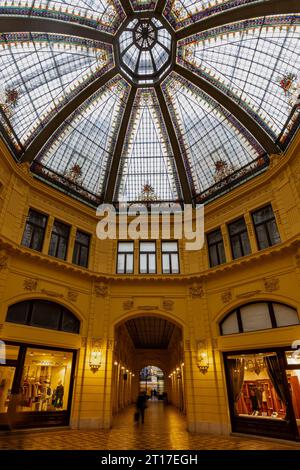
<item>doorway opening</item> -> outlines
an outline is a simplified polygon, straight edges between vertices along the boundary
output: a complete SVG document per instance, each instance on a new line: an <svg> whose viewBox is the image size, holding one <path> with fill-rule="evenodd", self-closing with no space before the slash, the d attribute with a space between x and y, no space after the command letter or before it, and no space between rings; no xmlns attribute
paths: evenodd
<svg viewBox="0 0 300 470"><path fill-rule="evenodd" d="M185 413L184 378L184 365L183 338L182 328L177 324L162 316L143 316L132 317L115 326L115 344L113 360L112 391L112 411L114 416L125 408L136 403L137 397L143 390L152 401L163 401L176 406L181 412Z"/></svg>
<svg viewBox="0 0 300 470"><path fill-rule="evenodd" d="M140 377L140 384L139 388L140 392L145 392L147 397L153 400L163 400L166 395L164 384L164 374L162 370L158 367L150 365L143 368L140 372L139 379Z"/></svg>

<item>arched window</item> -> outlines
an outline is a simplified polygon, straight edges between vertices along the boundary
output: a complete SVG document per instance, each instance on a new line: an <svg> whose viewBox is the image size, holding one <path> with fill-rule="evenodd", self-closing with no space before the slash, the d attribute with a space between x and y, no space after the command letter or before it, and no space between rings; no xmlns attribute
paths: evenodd
<svg viewBox="0 0 300 470"><path fill-rule="evenodd" d="M11 306L8 309L6 320L8 322L37 327L62 331L72 333L79 333L80 321L69 310L62 306L53 302L42 300L31 300L18 303Z"/></svg>
<svg viewBox="0 0 300 470"><path fill-rule="evenodd" d="M257 302L244 305L231 312L224 318L220 324L220 329L221 335L226 335L242 333L267 329L275 328L300 324L299 317L296 309L295 309L283 304L272 302Z"/></svg>

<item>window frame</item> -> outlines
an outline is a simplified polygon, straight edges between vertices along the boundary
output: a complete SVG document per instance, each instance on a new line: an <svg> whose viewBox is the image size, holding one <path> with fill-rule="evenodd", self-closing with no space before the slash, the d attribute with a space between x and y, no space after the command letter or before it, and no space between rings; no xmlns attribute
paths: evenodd
<svg viewBox="0 0 300 470"><path fill-rule="evenodd" d="M239 258L250 255L251 253L251 247L248 230L244 216L242 216L230 222L227 224L227 228L228 234L230 240L231 254L233 260L239 259ZM244 229L242 230L236 231L238 232L234 234L230 234L231 226L239 221L243 221L244 223ZM238 240L241 253L242 253L241 256L235 256L233 243L233 239L234 239L237 238ZM246 253L244 249L244 245L241 236L242 234L246 234L247 236L249 247L249 253Z"/></svg>
<svg viewBox="0 0 300 470"><path fill-rule="evenodd" d="M139 274L148 274L152 275L157 274L157 245L156 240L150 240L144 241L146 240L140 240L139 243ZM146 251L146 252L141 251L141 245L144 243L154 243L155 249L155 251L153 252ZM141 255L146 255L147 257L147 263L146 261L147 267L147 271L145 272L141 272ZM155 263L155 272L149 272L149 255L154 255Z"/></svg>
<svg viewBox="0 0 300 470"><path fill-rule="evenodd" d="M179 245L178 240L162 240L161 243L161 266L162 274L168 275L169 274L180 274L180 262L179 249ZM163 251L163 244L166 243L176 243L177 248L175 252L173 251ZM177 256L178 268L178 272L174 272L173 270L172 263L172 255L173 255L176 254ZM164 269L164 255L168 255L169 259L170 272L165 272Z"/></svg>
<svg viewBox="0 0 300 470"><path fill-rule="evenodd" d="M75 241L74 243L72 259L72 263L76 265L84 268L88 268L89 264L90 246L92 237L91 234L90 234L79 229L76 229ZM81 257L81 251L83 247L88 249L87 250L86 262L85 264L81 264L79 263L74 260L76 246L79 246L79 252L78 257L80 261ZM88 244L86 245L76 239L78 233L79 233L88 237Z"/></svg>
<svg viewBox="0 0 300 470"><path fill-rule="evenodd" d="M211 268L224 264L227 262L226 257L223 234L220 226L219 228L209 231L211 232L206 233L206 241L208 249L209 264ZM210 243L209 240L209 236L215 233L220 231L221 236L221 240L217 242ZM210 248L216 246L216 251L218 259L218 264L212 264L212 260ZM224 257L224 261L220 263L220 253L218 247L221 243L223 247Z"/></svg>
<svg viewBox="0 0 300 470"><path fill-rule="evenodd" d="M135 251L135 246L134 241L130 240L119 240L117 243L117 250L116 269L116 273L121 275L124 274L134 274L135 260L135 255L134 257ZM124 252L119 250L120 245L124 243L131 243L133 248L131 252ZM125 258L124 263L124 272L119 272L118 266L119 262L119 255L124 255ZM133 262L132 265L132 271L128 272L127 269L127 255L132 255Z"/></svg>
<svg viewBox="0 0 300 470"><path fill-rule="evenodd" d="M45 236L46 231L49 218L48 214L46 214L35 209L31 207L29 207L28 213L26 219L22 238L21 245L27 248L31 249L35 251L42 252L44 244ZM36 249L32 247L32 242L34 237L35 231L36 228L41 229L43 230L42 237L40 245L40 249ZM44 227L40 225L38 225L30 221L29 216L30 218L30 213L34 213L40 216L45 217L45 223ZM29 246L23 244L24 236L28 225L31 227L33 227L33 231L31 237Z"/></svg>
<svg viewBox="0 0 300 470"><path fill-rule="evenodd" d="M291 306L287 304L281 302L271 301L266 301L260 300L262 301L255 301L246 303L239 306L230 311L219 323L219 332L222 337L231 336L238 334L243 334L252 333L258 331L269 331L273 329L277 329L294 326L300 326L300 317L297 308ZM243 331L243 326L242 322L241 309L244 307L251 305L255 305L255 304L259 305L260 304L267 304L268 306L269 314L272 326L271 328L267 328L255 330L247 331ZM299 323L294 325L290 325L278 326L277 323L273 305L276 304L281 305L291 309L295 311L298 317ZM222 326L225 321L233 314L235 314L237 318L238 327L239 331L235 333L226 334L224 335L222 330Z"/></svg>
<svg viewBox="0 0 300 470"><path fill-rule="evenodd" d="M70 239L71 225L61 221L60 219L55 219L52 226L50 239L49 244L48 255L61 260L66 261L68 253L69 243ZM57 233L53 230L56 222L67 227L68 227L68 236L66 237ZM63 239L66 241L66 245L65 254L64 258L58 257L57 255L61 239ZM52 237L53 234L58 237L58 241L56 243L55 254L50 254L50 250Z"/></svg>
<svg viewBox="0 0 300 470"><path fill-rule="evenodd" d="M279 231L277 222L275 214L273 207L271 203L270 203L263 206L258 209L251 211L252 224L253 224L255 235L257 246L259 251L269 248L276 245L277 243L275 244L271 243L271 240L269 231L268 226L267 224L272 221L274 221L276 226L277 231L280 239L278 243L282 242L281 241L281 236ZM256 223L254 219L255 214L262 210L268 208L266 207L271 207L272 212L273 216L268 219L263 221L263 222ZM260 243L257 232L257 227L261 227L259 226L263 226L268 242L268 246L263 248L261 248Z"/></svg>

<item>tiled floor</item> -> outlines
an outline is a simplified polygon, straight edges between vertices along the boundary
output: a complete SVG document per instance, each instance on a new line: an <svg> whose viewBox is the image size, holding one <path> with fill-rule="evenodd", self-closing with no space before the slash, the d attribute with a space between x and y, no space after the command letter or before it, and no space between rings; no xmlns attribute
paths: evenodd
<svg viewBox="0 0 300 470"><path fill-rule="evenodd" d="M130 407L119 415L114 421L113 429L107 431L79 430L63 430L19 432L0 434L0 449L15 450L149 450L260 450L273 450L300 449L300 446L291 443L287 443L232 436L193 435L187 432L185 420L174 407L169 406L165 407L161 402L152 402L146 411L145 424L136 424L133 420L134 408Z"/></svg>

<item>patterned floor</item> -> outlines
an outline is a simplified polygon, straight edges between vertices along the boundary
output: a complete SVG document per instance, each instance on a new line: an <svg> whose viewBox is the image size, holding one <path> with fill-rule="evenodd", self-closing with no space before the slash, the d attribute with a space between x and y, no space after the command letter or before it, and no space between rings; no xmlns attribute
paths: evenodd
<svg viewBox="0 0 300 470"><path fill-rule="evenodd" d="M146 413L144 425L133 423L134 408L130 407L119 415L114 421L113 429L107 431L75 430L29 431L0 434L0 450L6 450L151 450L257 450L275 450L300 449L297 444L279 442L232 436L192 435L186 431L186 424L185 420L174 407L166 406L159 402L150 403Z"/></svg>

